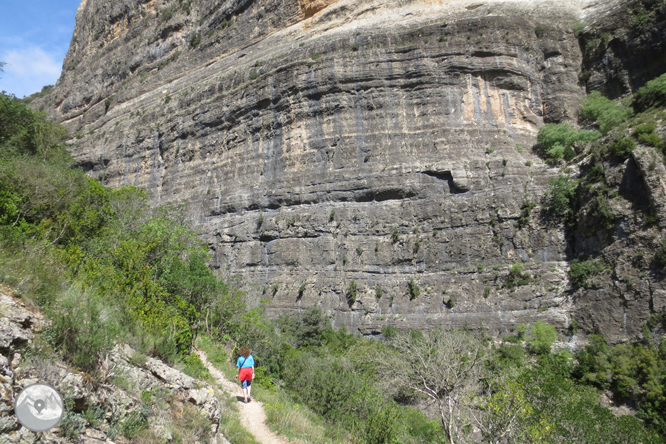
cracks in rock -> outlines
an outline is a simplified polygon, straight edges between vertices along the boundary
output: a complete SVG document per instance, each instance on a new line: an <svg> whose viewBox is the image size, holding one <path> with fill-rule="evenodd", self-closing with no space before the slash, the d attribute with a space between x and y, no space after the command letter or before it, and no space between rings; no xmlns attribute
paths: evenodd
<svg viewBox="0 0 666 444"><path fill-rule="evenodd" d="M422 174L441 180L448 181L449 190L451 194L461 194L466 192L469 190L463 190L457 187L455 184L451 171L436 172L434 171L423 171Z"/></svg>

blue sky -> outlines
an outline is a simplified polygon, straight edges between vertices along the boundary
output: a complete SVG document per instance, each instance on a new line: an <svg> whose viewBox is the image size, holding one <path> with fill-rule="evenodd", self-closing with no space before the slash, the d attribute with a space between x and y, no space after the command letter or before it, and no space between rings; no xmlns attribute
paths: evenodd
<svg viewBox="0 0 666 444"><path fill-rule="evenodd" d="M60 74L64 58L68 49L75 25L75 15L81 0L0 0L0 61L5 62L4 72L0 74L0 89L20 97L40 91L43 86L55 83Z"/></svg>

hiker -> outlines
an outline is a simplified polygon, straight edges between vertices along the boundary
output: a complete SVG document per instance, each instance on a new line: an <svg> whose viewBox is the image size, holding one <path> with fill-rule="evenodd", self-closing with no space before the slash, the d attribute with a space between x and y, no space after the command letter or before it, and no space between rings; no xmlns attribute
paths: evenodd
<svg viewBox="0 0 666 444"><path fill-rule="evenodd" d="M244 402L246 403L250 402L251 382L254 377L254 359L248 347L242 346L239 351L240 355L237 361L238 373L236 377L241 382L244 396L245 398Z"/></svg>

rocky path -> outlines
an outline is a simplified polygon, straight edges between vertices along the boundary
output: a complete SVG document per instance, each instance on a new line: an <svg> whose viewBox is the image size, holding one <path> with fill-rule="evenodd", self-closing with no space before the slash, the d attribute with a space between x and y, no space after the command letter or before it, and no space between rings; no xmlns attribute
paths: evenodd
<svg viewBox="0 0 666 444"><path fill-rule="evenodd" d="M254 398L250 403L246 404L242 402L243 398L242 390L238 384L226 379L224 375L208 361L205 353L197 349L197 353L213 377L223 388L234 396L239 400L238 406L240 413L242 425L255 437L257 441L263 444L289 444L287 440L278 436L270 430L266 423L266 415L263 409L263 404Z"/></svg>

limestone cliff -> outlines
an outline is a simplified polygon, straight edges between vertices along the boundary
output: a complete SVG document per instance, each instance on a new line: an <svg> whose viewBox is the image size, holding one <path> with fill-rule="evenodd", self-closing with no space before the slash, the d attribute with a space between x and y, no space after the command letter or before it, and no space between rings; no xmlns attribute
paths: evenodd
<svg viewBox="0 0 666 444"><path fill-rule="evenodd" d="M591 23L618 12L618 1L319 0L213 1L140 0L83 0L62 77L45 103L75 136L70 152L88 172L110 186L135 185L151 191L155 204L183 201L213 253L212 265L225 275L238 276L252 304L260 304L273 316L318 304L333 317L335 324L375 335L387 324L403 328L442 324L500 331L538 318L566 330L581 298L573 298L566 271L576 248L562 229L553 229L533 211L518 225L523 202L541 202L548 180L561 172L544 164L532 151L539 125L551 121L573 121L584 87L579 77L583 60L575 30L577 22ZM585 325L618 340L636 335L656 305L652 299L662 284L656 281L642 289L648 297L619 305L620 289L598 295L602 317ZM512 289L504 285L511 265L523 261L531 283Z"/></svg>

